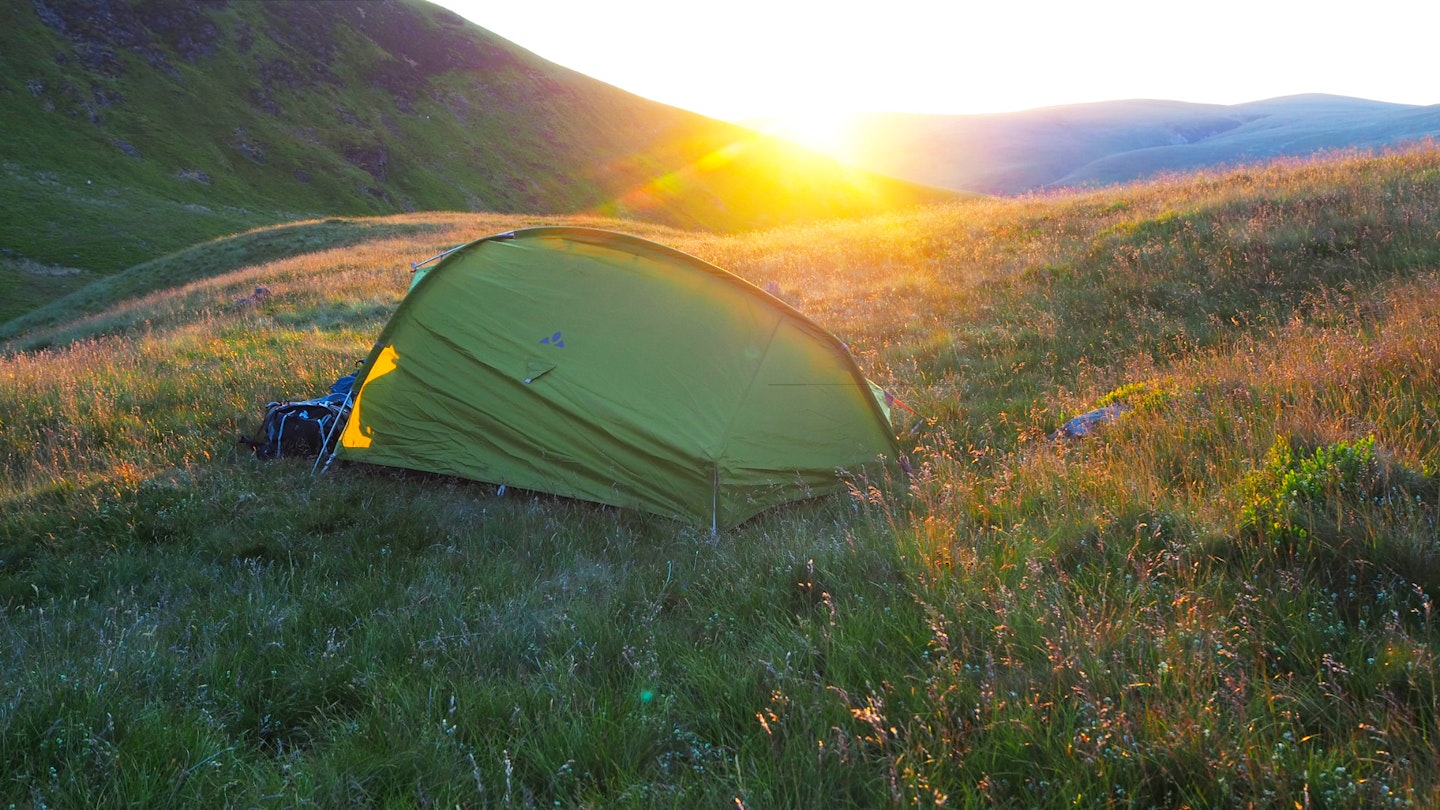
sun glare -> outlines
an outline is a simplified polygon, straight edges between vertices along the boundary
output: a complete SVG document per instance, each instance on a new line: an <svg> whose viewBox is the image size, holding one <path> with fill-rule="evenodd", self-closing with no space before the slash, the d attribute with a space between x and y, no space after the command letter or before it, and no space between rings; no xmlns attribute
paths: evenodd
<svg viewBox="0 0 1440 810"><path fill-rule="evenodd" d="M768 119L761 124L760 129L766 133L830 155L844 161L850 161L854 156L854 116L847 111L818 110L793 110L784 115Z"/></svg>

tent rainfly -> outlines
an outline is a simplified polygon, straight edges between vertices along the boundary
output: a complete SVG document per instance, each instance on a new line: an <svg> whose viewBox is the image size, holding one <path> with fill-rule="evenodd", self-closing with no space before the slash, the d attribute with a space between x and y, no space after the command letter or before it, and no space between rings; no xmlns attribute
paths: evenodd
<svg viewBox="0 0 1440 810"><path fill-rule="evenodd" d="M732 527L774 505L841 490L841 472L900 458L884 393L867 381L844 345L792 307L718 267L672 249L631 236L585 228L539 227L487 237L457 248L432 267L421 269L356 376L353 410L335 452L342 459L427 471L642 510L720 529Z"/></svg>

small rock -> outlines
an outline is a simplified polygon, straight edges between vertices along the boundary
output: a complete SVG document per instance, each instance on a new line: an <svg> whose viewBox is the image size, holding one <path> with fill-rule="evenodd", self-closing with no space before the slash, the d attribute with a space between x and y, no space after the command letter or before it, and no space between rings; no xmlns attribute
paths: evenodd
<svg viewBox="0 0 1440 810"><path fill-rule="evenodd" d="M1117 402L1104 407L1075 417L1069 420L1051 436L1052 440L1083 438L1089 436L1102 425L1117 419L1131 408L1123 403Z"/></svg>
<svg viewBox="0 0 1440 810"><path fill-rule="evenodd" d="M240 298L235 302L234 306L238 308L245 308L259 305L267 300L271 297L271 292L269 288L264 286L257 286L252 294L248 296Z"/></svg>

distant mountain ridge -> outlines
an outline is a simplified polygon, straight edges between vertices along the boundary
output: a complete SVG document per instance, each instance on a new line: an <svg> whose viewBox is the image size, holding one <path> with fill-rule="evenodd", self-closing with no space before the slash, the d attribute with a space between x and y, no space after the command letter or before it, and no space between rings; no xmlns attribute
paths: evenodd
<svg viewBox="0 0 1440 810"><path fill-rule="evenodd" d="M1154 100L1112 101L988 115L958 116L878 113L860 116L856 123L853 152L855 165L900 178L956 190L995 194L1010 194L1055 187L1100 185L1147 178L1163 172L1180 172L1346 148L1377 148L1440 135L1440 106L1415 106L1320 94L1306 94L1231 105L1200 104Z"/></svg>
<svg viewBox="0 0 1440 810"><path fill-rule="evenodd" d="M415 0L5 0L0 31L0 193L7 202L0 218L0 299L42 301L97 274L108 274L214 236L299 218L387 214L415 210L459 210L542 215L586 213L635 218L690 228L733 230L884 210L954 195L879 176L740 127L647 100L548 62L442 8Z"/></svg>

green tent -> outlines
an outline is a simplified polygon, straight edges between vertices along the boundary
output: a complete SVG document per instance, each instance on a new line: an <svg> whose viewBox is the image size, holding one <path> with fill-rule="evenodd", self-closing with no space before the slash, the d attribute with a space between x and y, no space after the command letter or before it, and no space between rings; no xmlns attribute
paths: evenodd
<svg viewBox="0 0 1440 810"><path fill-rule="evenodd" d="M732 527L770 506L843 489L840 472L900 457L884 395L867 381L842 343L793 308L724 270L669 248L630 236L583 228L543 227L498 234L458 248L418 275L355 379L353 409L336 453L343 459L440 473L637 509L721 528Z"/></svg>

